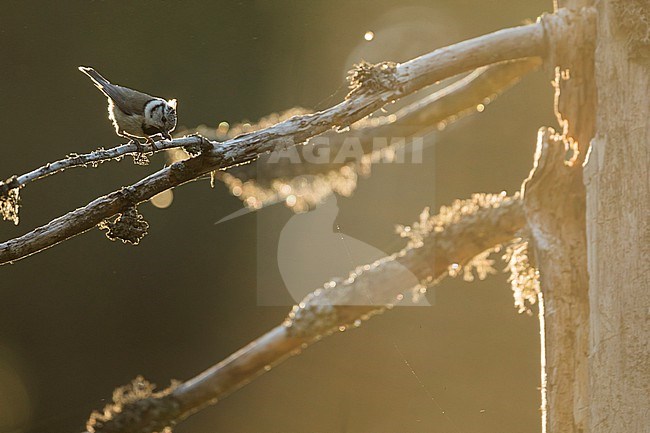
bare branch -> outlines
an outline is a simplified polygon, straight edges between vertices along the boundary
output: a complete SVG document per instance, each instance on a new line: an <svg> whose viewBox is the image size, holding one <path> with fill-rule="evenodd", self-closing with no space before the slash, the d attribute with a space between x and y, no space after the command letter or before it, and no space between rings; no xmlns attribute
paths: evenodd
<svg viewBox="0 0 650 433"><path fill-rule="evenodd" d="M52 163L48 163L36 169L22 175L15 177L12 181L6 182L0 182L0 195L6 194L9 189L18 188L22 188L29 183L57 173L73 167L82 167L95 166L101 163L111 160L119 160L123 157L130 154L151 153L167 149L201 145L201 137L191 136L170 140L162 140L155 143L155 148L150 144L140 145L141 149L134 143L123 144L109 149L99 149L86 154L72 154L61 160Z"/></svg>
<svg viewBox="0 0 650 433"><path fill-rule="evenodd" d="M240 199L248 209L257 210L265 206L284 202L293 212L302 212L315 206L333 192L348 197L356 188L359 176L370 176L373 164L378 161L389 161L392 157L403 158L408 138L427 135L431 129L439 130L467 115L478 112L503 92L518 82L522 76L536 69L542 63L540 58L518 59L480 68L463 78L389 115L365 118L355 123L345 132L328 131L308 141L303 149L278 150L261 156L252 163L232 168L226 172L214 172L215 178L223 181L232 194ZM289 117L285 112L261 119L258 124L250 126L255 130ZM358 152L352 159L340 158L339 152L351 141ZM226 139L224 132L213 128L200 128L199 132L211 138ZM241 132L242 126L234 125L231 137ZM320 151L325 152L325 161L320 157L313 159Z"/></svg>
<svg viewBox="0 0 650 433"><path fill-rule="evenodd" d="M353 124L349 132L342 133L334 131L329 131L319 136L318 140L328 144L330 155L336 155L347 137L352 136L358 140L365 154L373 152L374 137L408 137L418 134L423 134L432 129L442 127L470 112L475 113L477 105L490 101L516 83L526 74L541 66L541 58L528 58L479 68L467 76L399 110L395 114L374 119L368 118ZM299 164L289 158L279 159L272 164L266 164L273 155L263 155L253 163L229 169L228 174L236 177L243 182L254 178L260 188L264 188L270 185L273 180L308 174L326 173L340 168L349 163L332 161L324 164L309 164L306 160Z"/></svg>
<svg viewBox="0 0 650 433"><path fill-rule="evenodd" d="M445 78L489 64L522 57L543 56L546 51L544 27L539 23L502 30L437 50L402 64L384 63L372 66L363 65L358 67L352 75L351 84L352 90L346 100L333 107L313 114L294 117L271 127L235 138L222 143L212 143L213 148L196 157L167 167L130 186L96 199L84 207L71 212L22 236L0 244L0 264L17 260L40 251L93 228L103 220L147 200L165 190L182 184L214 170L221 170L254 160L261 154L282 147L295 146L314 136L334 127L345 127L368 115L387 103L409 94Z"/></svg>
<svg viewBox="0 0 650 433"><path fill-rule="evenodd" d="M540 58L527 58L480 68L460 80L401 109L394 115L360 121L354 124L349 132L341 133L330 131L320 135L328 140L330 152L335 154L346 138L352 135L359 140L365 152L371 155L373 148L373 138L379 136L407 136L422 133L442 122L446 124L470 112L475 112L476 106L494 98L520 80L522 76L536 69L541 63ZM175 148L198 150L202 142L198 136L188 136L170 141L165 140L157 142L155 148L148 144L142 145L140 149L134 143L125 144L109 149L101 149L85 154L73 154L61 160L50 163L22 175L13 177L4 182L0 182L0 196L4 195L9 199L10 190L16 192L32 182L76 167L95 167L106 161L119 160L127 155L143 155L139 151L152 154L158 151ZM287 197L276 197L268 188L271 180L284 179L306 174L314 175L339 169L347 163L333 161L326 164L293 163L282 158L272 165L267 164L269 153L250 163L229 169L227 174L244 181L255 177L255 190L260 189L267 199L263 204L283 200ZM249 195L241 193L240 198L245 202ZM12 214L10 219L18 219L18 214ZM217 136L206 135L212 140ZM370 170L362 168L362 173ZM303 198L312 196L307 193Z"/></svg>
<svg viewBox="0 0 650 433"><path fill-rule="evenodd" d="M380 108L384 105L439 81L482 66L503 61L527 57L543 57L546 51L543 25L539 23L502 30L437 50L402 64L386 62L371 66L359 65L353 71L350 79L352 90L344 101L328 109L316 113L294 117L271 127L224 142L212 151L212 155L230 161L241 163L253 160L262 153L303 143L309 138L333 128L345 128Z"/></svg>
<svg viewBox="0 0 650 433"><path fill-rule="evenodd" d="M290 137L293 145L302 143L308 138L335 127L345 127L366 116L388 102L397 99L438 81L475 68L507 60L544 55L545 50L543 26L537 23L530 25L503 30L440 49L400 65L388 62L371 66L362 77L358 77L352 85L356 86L345 101L329 109L313 114L293 118L265 130L252 133L241 140L230 140L228 147L256 144L254 138L284 141ZM135 144L129 143L105 150L101 149L88 154L72 155L62 160L47 164L28 173L16 177L10 188L21 188L28 183L72 167L87 166L141 152ZM150 145L144 145L144 151L153 151L195 145L199 143L195 137L185 137L180 139L158 141L155 149ZM422 105L405 111L406 120L410 120L415 113L429 104L424 101ZM278 143L268 142L258 154L271 150ZM8 182L0 182L0 194L5 195L8 189ZM226 158L237 159L237 155L227 154ZM215 154L221 153L215 149ZM213 146L218 147L216 141Z"/></svg>
<svg viewBox="0 0 650 433"><path fill-rule="evenodd" d="M201 374L160 394L120 406L119 410L102 418L101 425L93 421L88 426L88 432L151 432L145 426L172 425L207 406L219 401L291 356L299 353L309 345L338 330L359 326L362 321L384 311L399 301L401 295L415 288L405 287L404 272L414 273L421 283L416 289L420 292L442 278L453 263L463 264L485 250L512 239L525 223L523 208L518 197L508 198L503 195L477 195L472 200L458 201L457 205L445 209L455 209L459 212L432 218L431 230L418 242L413 243L403 250L369 265L360 267L353 271L347 279L331 281L310 294L292 310L285 322ZM369 292L376 305L366 305Z"/></svg>
<svg viewBox="0 0 650 433"><path fill-rule="evenodd" d="M105 219L132 207L167 189L180 185L210 171L212 167L213 158L204 155L173 164L147 177L132 185L98 198L83 207L70 212L24 235L0 244L0 265L26 257L93 228Z"/></svg>
<svg viewBox="0 0 650 433"><path fill-rule="evenodd" d="M457 82L402 109L394 116L395 120L383 118L362 125L362 143L367 147L368 136L387 134L392 127L407 128L414 133L460 112L476 106L490 96L495 96L517 82L522 76L538 67L542 63L538 57L509 62L505 62L491 67L483 67ZM21 189L32 182L75 167L95 167L100 164L112 160L119 160L125 156L139 154L151 154L164 150L176 148L196 148L202 144L201 139L195 135L156 142L155 147L149 144L137 145L133 143L124 144L108 149L99 149L86 154L72 154L63 159L44 165L27 173L10 178L6 181L0 181L0 196L7 195L10 190L16 188ZM265 157L261 157L257 162L230 170L232 175L246 167L248 174ZM274 165L275 171L283 165L279 163ZM340 144L341 139L331 145ZM334 137L342 134L331 134ZM331 165L326 166L331 170Z"/></svg>

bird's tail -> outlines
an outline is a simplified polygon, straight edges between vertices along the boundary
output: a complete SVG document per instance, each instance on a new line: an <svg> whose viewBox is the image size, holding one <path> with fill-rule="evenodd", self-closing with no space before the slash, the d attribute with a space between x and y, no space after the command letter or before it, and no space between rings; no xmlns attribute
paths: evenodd
<svg viewBox="0 0 650 433"><path fill-rule="evenodd" d="M77 68L85 74L91 78L95 85L97 87L104 92L105 87L111 85L111 83L96 71L93 68L81 66Z"/></svg>

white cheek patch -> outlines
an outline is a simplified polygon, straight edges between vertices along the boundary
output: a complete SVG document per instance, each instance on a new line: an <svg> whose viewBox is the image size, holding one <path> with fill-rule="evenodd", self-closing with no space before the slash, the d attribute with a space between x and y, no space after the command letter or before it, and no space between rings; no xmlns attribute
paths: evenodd
<svg viewBox="0 0 650 433"><path fill-rule="evenodd" d="M166 105L165 101L158 99L153 99L146 103L144 109L145 119L153 124L158 125L161 123L162 114L164 109Z"/></svg>

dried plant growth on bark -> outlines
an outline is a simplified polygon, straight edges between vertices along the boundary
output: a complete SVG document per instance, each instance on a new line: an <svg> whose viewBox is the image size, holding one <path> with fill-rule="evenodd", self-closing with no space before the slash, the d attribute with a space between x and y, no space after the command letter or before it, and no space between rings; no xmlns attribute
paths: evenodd
<svg viewBox="0 0 650 433"><path fill-rule="evenodd" d="M0 215L3 220L12 221L15 225L19 225L19 215L20 199L18 182L15 175L0 185Z"/></svg>
<svg viewBox="0 0 650 433"><path fill-rule="evenodd" d="M515 306L520 313L525 312L532 315L531 306L537 302L540 290L539 270L533 266L528 247L528 241L519 238L506 247L506 251L503 257L507 265L506 269L510 274L508 281L510 282L513 293Z"/></svg>
<svg viewBox="0 0 650 433"><path fill-rule="evenodd" d="M172 390L177 386L176 382L166 389L156 392L155 385L148 382L143 377L138 376L129 384L118 388L113 392L112 403L105 406L102 412L92 412L86 426L88 433L141 433L150 432L171 433L171 427L179 414L179 403L171 396Z"/></svg>
<svg viewBox="0 0 650 433"><path fill-rule="evenodd" d="M148 233L149 224L145 221L143 216L139 213L135 207L131 207L113 218L106 219L98 225L98 229L106 231L106 237L112 241L120 240L124 243L129 243L136 246Z"/></svg>

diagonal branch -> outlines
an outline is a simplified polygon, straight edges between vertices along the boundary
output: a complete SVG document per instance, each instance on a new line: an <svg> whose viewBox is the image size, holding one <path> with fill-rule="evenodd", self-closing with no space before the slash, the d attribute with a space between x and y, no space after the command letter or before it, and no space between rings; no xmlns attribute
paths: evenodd
<svg viewBox="0 0 650 433"><path fill-rule="evenodd" d="M341 133L332 130L320 135L319 140L325 140L331 154L337 154L347 138L352 137L358 140L363 151L369 160L374 151L374 137L405 137L423 133L441 123L446 124L476 111L477 105L490 101L516 83L526 74L538 68L542 59L534 57L500 63L480 68L463 78L401 109L393 115L372 119L363 119L353 125L351 130ZM196 153L202 144L209 144L194 135L170 140L157 141L155 148L147 144L138 147L132 143L124 144L108 149L100 149L84 154L72 154L63 159L47 164L19 176L13 176L4 182L0 181L0 200L11 201L10 194L14 194L32 182L77 167L95 167L102 163L112 160L118 161L127 155L132 155L136 163L147 163L146 156L142 152L151 153L174 148L182 148ZM285 188L280 187L301 174L317 175L321 173L332 173L351 163L332 161L313 165L304 160L300 165L283 158L272 164L267 163L272 154L260 155L256 161L230 169L226 178L220 173L217 177L225 181L228 187L232 189L232 179L254 182L253 192L260 190L265 199L261 203L265 205L286 199ZM238 195L245 203L251 188L244 188L244 194ZM302 200L316 199L320 194L301 195ZM17 221L19 215L10 213L8 219ZM218 138L205 131L200 131L212 140ZM333 182L331 177L326 176L327 182ZM367 173L369 167L360 169ZM286 180L278 183L279 178ZM271 184L275 186L272 191Z"/></svg>
<svg viewBox="0 0 650 433"><path fill-rule="evenodd" d="M308 141L304 147L278 150L261 156L252 163L232 168L226 172L215 172L215 178L221 180L235 197L239 198L249 210L256 210L269 205L283 202L295 212L300 212L315 206L332 193L348 196L355 190L360 176L366 177L370 175L374 163L380 161L390 161L392 157L403 158L406 151L405 147L408 139L418 140L435 129L440 130L463 117L480 111L502 93L520 81L523 76L537 69L543 63L540 58L534 57L504 62L479 68L461 79L400 109L396 113L379 117L368 117L353 124L348 131L341 133L331 130ZM277 115L271 115L252 127L261 129L277 119ZM211 138L217 138L217 131L201 128L200 132L206 134ZM349 153L351 143L354 149L354 157L340 157ZM242 127L236 124L231 133L235 136ZM320 151L324 153L325 158L314 158Z"/></svg>
<svg viewBox="0 0 650 433"><path fill-rule="evenodd" d="M358 267L345 279L332 280L310 294L294 307L284 322L219 363L193 378L163 391L142 396L134 395L129 399L117 398L100 413L93 413L87 425L87 433L123 433L135 431L148 433L172 426L204 408L216 403L315 342L340 330L359 326L365 320L390 308L407 292L422 293L422 289L435 284L448 273L454 264L463 265L484 251L512 240L523 230L528 230L541 221L557 226L557 218L546 218L538 205L551 197L548 191L542 191L546 182L560 179L560 186L566 186L575 180L571 168L564 163L566 148L561 140L553 136L551 129L541 129L533 169L522 187L522 193L514 196L477 194L470 200L457 200L451 207L443 207L438 215L430 218L426 210L407 232L411 240L408 246L399 252L368 265ZM409 287L407 274L414 274L420 283L414 287ZM140 378L132 383L131 388L152 386ZM558 272L565 280L572 272ZM368 299L376 301L369 305Z"/></svg>
<svg viewBox="0 0 650 433"><path fill-rule="evenodd" d="M229 140L214 148L211 156L241 163L256 159L259 154L304 143L307 139L334 128L345 128L389 103L439 81L483 66L503 61L527 57L543 57L546 52L545 34L542 22L506 29L436 50L402 64L384 62L376 65L360 64L352 72L350 79L351 91L343 102L320 112L291 118L274 126Z"/></svg>
<svg viewBox="0 0 650 433"><path fill-rule="evenodd" d="M137 431L143 433L162 430L166 426L173 425L205 407L214 404L311 344L339 329L355 326L397 303L399 296L415 288L419 293L445 275L451 264L463 264L487 249L511 240L525 224L523 206L518 197L510 198L501 195L477 195L471 200L457 201L453 207L446 208L447 216L430 218L435 222L421 240L394 254L369 265L357 268L347 279L329 282L309 295L295 307L284 322L226 359L193 378L169 390L134 401L120 402L108 406L103 412L92 415L87 427L89 432L112 433ZM415 274L421 284L414 288L406 287L405 273ZM368 293L372 294L375 305L367 305Z"/></svg>
<svg viewBox="0 0 650 433"><path fill-rule="evenodd" d="M372 119L367 118L352 125L350 131L343 133L328 131L318 136L318 142L327 143L330 155L337 155L348 137L357 138L364 154L373 153L376 137L408 137L418 134L424 134L432 129L442 127L470 112L476 112L476 107L493 99L515 84L526 74L538 68L541 63L541 59L533 57L479 68L465 77L425 97L402 108L392 115ZM304 160L298 165L292 158L274 158L272 165L267 162L274 154L260 156L254 163L233 168L227 172L243 182L254 178L261 188L268 187L272 180L308 174L326 173L338 169L349 163L345 161L330 161L326 163L311 164Z"/></svg>
<svg viewBox="0 0 650 433"><path fill-rule="evenodd" d="M124 144L108 149L99 149L86 154L75 154L69 155L65 158L55 162L46 164L40 167L22 175L13 177L4 182L0 181L0 196L6 195L10 189L21 188L32 182L49 176L73 167L81 167L94 166L110 160L118 160L127 155L141 153L143 150L151 153L167 149L182 147L195 146L201 143L200 138L193 136L169 140L163 140L156 142L155 148L149 144L140 145L140 150L135 143Z"/></svg>
<svg viewBox="0 0 650 433"><path fill-rule="evenodd" d="M523 230L528 230L545 218L538 205L551 197L548 191L542 191L546 182L560 179L560 186L568 186L574 179L573 170L564 163L566 147L549 129L541 129L533 169L522 187L522 193L509 198L504 195L476 194L469 200L457 200L451 207L443 207L438 215L431 218L426 210L407 232L411 240L406 248L371 264L355 268L347 278L330 281L311 293L295 306L283 323L194 378L154 394L152 386L139 377L130 388L144 387L151 390L145 397L134 392L132 397L122 398L123 391L101 413L93 412L87 425L87 433L151 433L174 425L204 408L216 403L315 342L340 330L359 326L364 321L389 309L407 293L418 293L441 280L456 265L464 265L484 251L512 240ZM408 286L409 274L414 274L420 283L413 287ZM572 272L558 272L565 280ZM545 222L557 226L557 217Z"/></svg>
<svg viewBox="0 0 650 433"><path fill-rule="evenodd" d="M158 193L197 178L211 171L224 169L255 160L260 154L271 151L278 147L288 147L303 143L309 138L336 127L343 128L370 114L384 105L443 79L489 64L522 57L543 56L546 52L545 33L542 21L533 24L502 30L437 50L402 64L386 63L375 65L360 64L351 76L351 92L344 101L328 109L312 114L294 117L268 128L238 137L222 143L210 143L212 148L193 158L173 164L132 185L98 198L87 205L60 217L22 236L0 244L0 264L21 259L91 229L105 219L149 199Z"/></svg>
<svg viewBox="0 0 650 433"><path fill-rule="evenodd" d="M522 76L536 69L541 63L540 58L529 58L480 68L464 78L400 110L395 116L395 120L383 118L361 128L364 151L368 146L368 137L379 135L387 135L391 129L398 127L402 130L408 128L408 135L415 133L434 123L473 107L490 97L502 92L520 80ZM109 149L100 149L84 154L72 154L60 160L45 165L18 176L13 176L5 181L0 181L0 196L6 196L11 189L24 187L30 183L75 167L93 167L111 160L119 160L128 154L154 153L164 150L179 148L193 149L203 142L195 135L156 142L155 147L148 144L138 146L134 143L123 144ZM246 167L255 169L256 164L249 164L230 171L239 171ZM264 159L262 156L256 163ZM282 165L278 163L275 168Z"/></svg>

